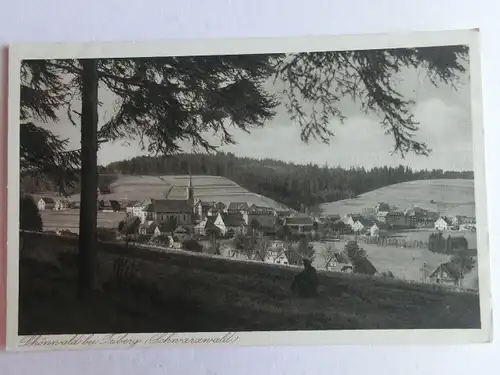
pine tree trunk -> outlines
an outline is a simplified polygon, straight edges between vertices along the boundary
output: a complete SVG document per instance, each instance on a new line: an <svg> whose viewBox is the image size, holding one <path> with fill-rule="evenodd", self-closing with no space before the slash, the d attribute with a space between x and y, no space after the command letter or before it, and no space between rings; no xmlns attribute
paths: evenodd
<svg viewBox="0 0 500 375"><path fill-rule="evenodd" d="M97 288L97 188L98 184L97 165L97 138L98 110L98 88L97 61L93 59L81 60L83 70L81 132L81 192L79 238L79 263L78 286L78 298L83 299Z"/></svg>

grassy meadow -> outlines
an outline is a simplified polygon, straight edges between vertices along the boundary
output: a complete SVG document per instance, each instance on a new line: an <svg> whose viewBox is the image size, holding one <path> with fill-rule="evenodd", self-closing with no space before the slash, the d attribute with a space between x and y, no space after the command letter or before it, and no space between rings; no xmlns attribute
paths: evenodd
<svg viewBox="0 0 500 375"><path fill-rule="evenodd" d="M359 195L357 198L341 200L335 202L325 203L321 205L324 215L333 214L343 215L353 213L362 213L364 209L373 208L379 202L385 202L403 209L412 205L416 206L446 215L458 215L475 216L474 180L454 179L442 179L440 180L420 180L407 182L391 185Z"/></svg>
<svg viewBox="0 0 500 375"><path fill-rule="evenodd" d="M227 259L172 252L167 253L125 247L115 244L100 244L99 267L102 290L94 295L89 303L82 305L75 300L76 264L76 240L57 236L25 235L21 252L19 291L19 331L20 335L37 334L133 332L174 332L316 330L480 328L479 299L477 294L466 292L455 292L442 287L357 275L320 272L321 294L317 299L298 299L289 292L290 283L299 269L258 263L231 261ZM115 268L116 261L120 256L133 271L124 277L120 277ZM337 296L336 288L339 284L347 285L347 292Z"/></svg>

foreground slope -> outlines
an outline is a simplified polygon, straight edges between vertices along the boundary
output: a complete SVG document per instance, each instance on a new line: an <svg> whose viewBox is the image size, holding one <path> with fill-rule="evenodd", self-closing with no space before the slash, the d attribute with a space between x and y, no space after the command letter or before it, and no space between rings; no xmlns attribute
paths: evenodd
<svg viewBox="0 0 500 375"><path fill-rule="evenodd" d="M39 252L45 255L52 254L57 266L21 257L19 297L19 330L21 335L36 334L135 332L198 332L305 330L480 328L479 299L477 294L452 292L432 285L411 284L400 281L338 273L319 273L323 291L319 298L310 300L298 299L290 294L290 284L298 269L260 263L237 262L226 259L195 255L190 253L163 253L108 244L100 244L99 255L102 292L95 295L93 301L82 306L75 301L77 262L75 239L47 235L42 242L37 234L24 240L25 249L37 244L43 247ZM126 256L128 266L135 264L137 272L123 278L118 277L114 269L114 262L120 256ZM337 296L335 292L339 283L347 286L346 293Z"/></svg>
<svg viewBox="0 0 500 375"><path fill-rule="evenodd" d="M374 207L377 202L386 202L400 208L406 208L412 205L437 212L446 215L460 215L475 216L474 180L456 179L441 179L437 180L420 180L401 183L388 186L369 192L360 195L356 198L352 199L347 199L323 204L319 207L323 210L323 215L336 214L343 215L351 213L361 213L365 209Z"/></svg>

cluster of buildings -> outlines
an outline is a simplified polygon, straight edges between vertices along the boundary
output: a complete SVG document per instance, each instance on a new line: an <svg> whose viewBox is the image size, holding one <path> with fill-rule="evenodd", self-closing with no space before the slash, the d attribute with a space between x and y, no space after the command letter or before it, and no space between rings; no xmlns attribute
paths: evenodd
<svg viewBox="0 0 500 375"><path fill-rule="evenodd" d="M278 210L241 201L221 202L194 200L194 189L190 177L186 192L185 199L148 199L137 202L129 202L125 209L128 217L140 219L141 226L140 231L145 234L157 234L171 232L173 222L176 227L175 231L185 231L203 236L214 235L225 237L233 236L237 234L246 234L256 229L261 233L270 234L274 233L279 225L286 225L292 232L303 233L308 233L317 229L317 219L304 215L299 215L289 210Z"/></svg>
<svg viewBox="0 0 500 375"><path fill-rule="evenodd" d="M373 209L361 214L349 214L342 217L338 215L330 215L325 218L326 227L338 233L347 233L366 234L372 236L379 236L384 234L390 229L401 229L432 228L441 231L455 230L464 231L475 231L476 222L474 217L460 216L442 216L435 212L417 207L413 207L405 209L393 209L387 203L379 202Z"/></svg>

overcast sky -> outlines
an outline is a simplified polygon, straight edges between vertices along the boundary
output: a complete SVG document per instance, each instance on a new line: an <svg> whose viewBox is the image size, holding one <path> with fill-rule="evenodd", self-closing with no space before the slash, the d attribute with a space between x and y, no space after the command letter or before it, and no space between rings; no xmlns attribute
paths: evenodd
<svg viewBox="0 0 500 375"><path fill-rule="evenodd" d="M415 138L427 143L432 150L430 157L409 154L404 160L398 155L390 155L394 145L392 136L384 134L378 118L361 114L358 105L348 100L341 101L339 108L348 118L343 125L334 119L329 127L335 134L329 146L312 140L308 145L300 141L300 127L292 122L282 106L278 108L277 116L263 128L251 130L251 134L233 130L237 144L221 147L222 151L232 152L236 155L259 158L268 157L298 163L313 163L324 165L348 167L353 166L363 166L367 168L378 166L403 164L418 169L472 170L472 133L470 103L470 91L468 74L461 77L458 92L445 85L435 88L425 77L425 72L414 69L407 69L399 74L400 82L397 87L408 99L414 99L416 103L412 110L421 127ZM126 144L122 141L104 144L98 153L98 162L102 165L140 155L147 155L146 151L141 150L137 141ZM79 128L70 124L62 112L60 122L42 125L57 134L70 139L70 149L80 148ZM109 92L99 89L100 99L104 104L100 111L100 118L102 123L113 114L113 97ZM212 136L206 135L213 143L218 140ZM269 83L269 91L278 90ZM185 150L190 152L190 146L186 144Z"/></svg>

